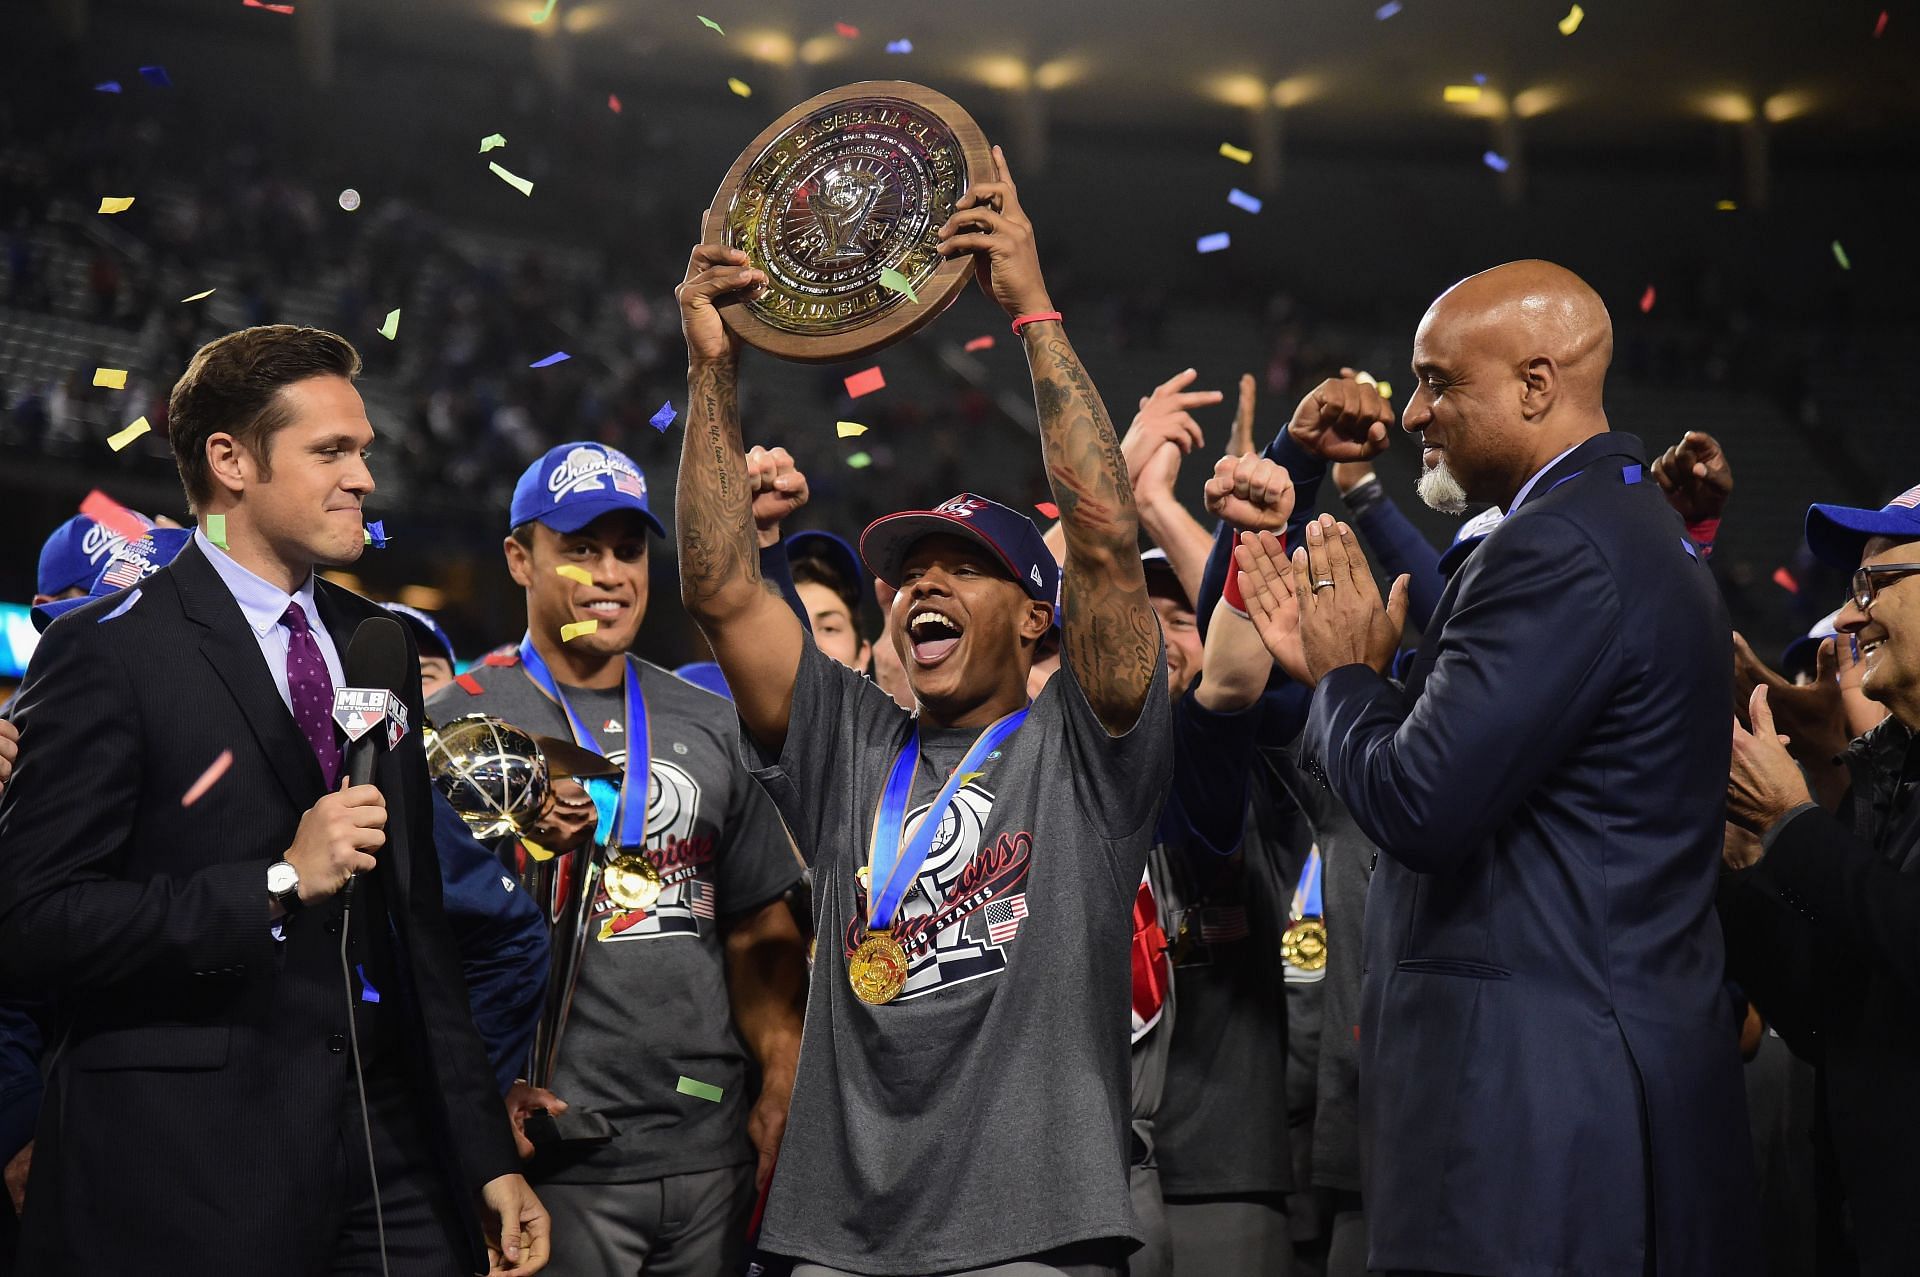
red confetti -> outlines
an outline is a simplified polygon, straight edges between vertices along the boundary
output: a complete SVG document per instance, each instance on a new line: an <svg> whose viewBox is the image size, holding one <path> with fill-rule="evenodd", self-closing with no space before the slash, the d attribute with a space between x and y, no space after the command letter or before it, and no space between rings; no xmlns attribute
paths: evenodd
<svg viewBox="0 0 1920 1277"><path fill-rule="evenodd" d="M836 22L835 27L838 34L845 38L852 39L858 38L860 34L858 28L844 22Z"/></svg>
<svg viewBox="0 0 1920 1277"><path fill-rule="evenodd" d="M622 109L620 98L616 95L610 94L608 100L608 106L611 111L616 114L620 114Z"/></svg>
<svg viewBox="0 0 1920 1277"><path fill-rule="evenodd" d="M1794 576L1785 566L1776 569L1772 576L1773 582L1790 593L1798 594L1800 590L1799 584Z"/></svg>
<svg viewBox="0 0 1920 1277"><path fill-rule="evenodd" d="M111 531L130 540L137 540L145 535L150 527L141 518L99 490L94 488L80 504L79 511Z"/></svg>
<svg viewBox="0 0 1920 1277"><path fill-rule="evenodd" d="M463 673L454 680L455 684L470 695L477 696L483 694L484 688L470 673Z"/></svg>
<svg viewBox="0 0 1920 1277"><path fill-rule="evenodd" d="M975 352L994 348L996 338L992 335L984 335L967 341L964 346L964 350L968 352Z"/></svg>
<svg viewBox="0 0 1920 1277"><path fill-rule="evenodd" d="M292 15L295 11L295 6L286 4L264 3L260 0L243 0L244 7L258 8L285 15Z"/></svg>
<svg viewBox="0 0 1920 1277"><path fill-rule="evenodd" d="M886 384L882 370L876 367L848 376L843 380L849 397L858 398L884 388Z"/></svg>
<svg viewBox="0 0 1920 1277"><path fill-rule="evenodd" d="M1889 16L1887 11L1882 11L1879 15L1874 28L1873 34L1873 38L1879 38L1884 32L1888 24Z"/></svg>
<svg viewBox="0 0 1920 1277"><path fill-rule="evenodd" d="M1048 519L1059 519L1059 510L1056 504L1051 502L1037 502L1034 508Z"/></svg>
<svg viewBox="0 0 1920 1277"><path fill-rule="evenodd" d="M1639 305L1640 310L1643 314L1649 313L1655 304L1656 296L1655 286L1649 284L1641 297Z"/></svg>
<svg viewBox="0 0 1920 1277"><path fill-rule="evenodd" d="M223 751L182 796L181 803L182 807L190 807L203 796L217 783L230 767L233 761L233 753L231 748Z"/></svg>

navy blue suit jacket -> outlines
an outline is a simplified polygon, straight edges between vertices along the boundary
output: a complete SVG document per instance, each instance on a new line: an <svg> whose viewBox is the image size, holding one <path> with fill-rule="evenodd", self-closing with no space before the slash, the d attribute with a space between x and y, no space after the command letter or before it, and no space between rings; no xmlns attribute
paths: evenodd
<svg viewBox="0 0 1920 1277"><path fill-rule="evenodd" d="M1366 909L1360 1076L1364 1188L1374 1268L1485 1274L1728 1274L1757 1272L1751 1150L1721 932L1714 911L1732 720L1729 625L1713 582L1628 435L1601 433L1556 462L1447 585L1402 692L1361 664L1335 670L1317 687L1305 739L1312 758L1382 854Z"/></svg>

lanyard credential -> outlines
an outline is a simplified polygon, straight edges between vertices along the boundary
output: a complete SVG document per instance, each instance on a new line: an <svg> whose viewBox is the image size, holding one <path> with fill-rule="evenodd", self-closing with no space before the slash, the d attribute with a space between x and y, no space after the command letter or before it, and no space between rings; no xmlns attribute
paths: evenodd
<svg viewBox="0 0 1920 1277"><path fill-rule="evenodd" d="M638 848L644 845L650 774L650 739L646 707L635 662L627 656L625 674L628 745L617 820L617 847ZM569 705L528 635L518 647L522 666L530 680L562 709L578 746L599 753L597 741Z"/></svg>
<svg viewBox="0 0 1920 1277"><path fill-rule="evenodd" d="M909 840L904 828L907 805L921 754L917 727L910 728L889 773L876 819L870 851L870 892L869 923L873 930L889 929L907 888L914 882L932 849L933 841L944 814L966 778L1025 721L1030 708L1022 708L989 725L972 745L939 792Z"/></svg>

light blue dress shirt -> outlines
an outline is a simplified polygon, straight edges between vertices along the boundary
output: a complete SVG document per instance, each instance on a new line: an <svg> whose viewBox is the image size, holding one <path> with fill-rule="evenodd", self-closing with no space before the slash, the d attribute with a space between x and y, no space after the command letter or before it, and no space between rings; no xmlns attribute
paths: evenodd
<svg viewBox="0 0 1920 1277"><path fill-rule="evenodd" d="M287 670L291 631L280 622L290 603L300 603L335 689L344 685L343 665L336 645L319 616L316 601L316 577L311 573L298 591L290 595L243 566L209 540L203 530L195 530L194 541L234 597L257 642L283 704L292 712Z"/></svg>
<svg viewBox="0 0 1920 1277"><path fill-rule="evenodd" d="M1544 474L1579 446L1575 444L1553 458L1533 474L1523 485L1507 508L1508 513L1519 506Z"/></svg>

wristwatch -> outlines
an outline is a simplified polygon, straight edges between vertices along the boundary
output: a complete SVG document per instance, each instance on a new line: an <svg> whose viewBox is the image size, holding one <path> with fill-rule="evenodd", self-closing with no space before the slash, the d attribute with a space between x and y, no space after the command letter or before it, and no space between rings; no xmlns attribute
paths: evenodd
<svg viewBox="0 0 1920 1277"><path fill-rule="evenodd" d="M296 869L289 861L281 860L270 865L267 875L267 888L269 893L280 905L289 916L304 907L299 894L299 877Z"/></svg>

